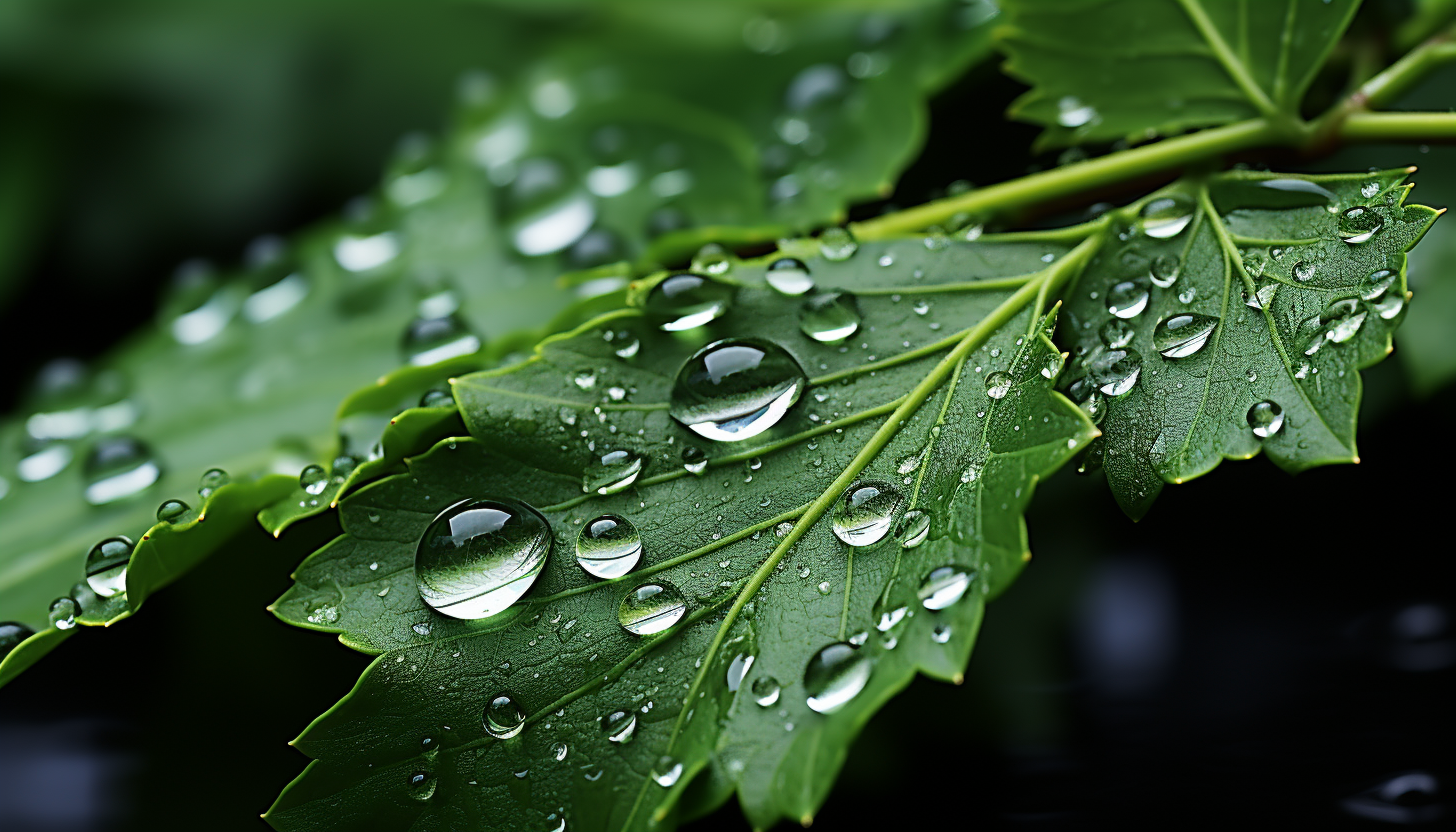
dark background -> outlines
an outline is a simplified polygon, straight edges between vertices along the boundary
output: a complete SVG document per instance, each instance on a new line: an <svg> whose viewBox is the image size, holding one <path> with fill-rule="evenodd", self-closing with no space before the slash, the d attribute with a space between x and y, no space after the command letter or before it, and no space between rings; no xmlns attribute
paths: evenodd
<svg viewBox="0 0 1456 832"><path fill-rule="evenodd" d="M991 606L964 687L919 680L870 722L814 828L1219 828L1269 822L1292 828L1456 827L1452 703L1456 703L1456 586L1449 539L1452 489L1443 466L1456 391L1417 400L1396 360L1368 370L1359 465L1321 469L1290 478L1260 457L1166 491L1149 517L1136 525L1122 516L1101 480L1064 471L1043 484L1028 517L1035 559L1013 588ZM412 130L439 132L456 76L473 58L457 12L393 20L409 37L438 44L430 57L384 73L370 56L401 35L368 30L342 35L312 17L293 22L295 72L276 78L260 71L280 57L264 32L222 31L190 56L121 51L109 60L165 75L198 66L185 88L148 96L99 69L58 74L25 56L0 59L0 171L3 175L0 340L12 370L0 404L13 405L28 371L53 354L98 355L148 318L175 264L196 256L232 263L253 236L296 229L372 186L396 139ZM290 564L260 531L210 560L107 637L74 640L0 693L0 828L6 831L264 829L257 816L307 761L284 744L347 691L369 660L324 636L283 626L262 608L287 588ZM891 201L915 205L958 177L989 184L1056 161L1028 153L1036 129L995 118L1022 88L987 65L935 99L930 143ZM103 22L62 17L49 38L113 37ZM689 830L747 829L732 803ZM325 539L331 528L319 522L291 533ZM1281 159L1282 168L1322 164L1319 160ZM1436 205L1456 196L1416 192Z"/></svg>

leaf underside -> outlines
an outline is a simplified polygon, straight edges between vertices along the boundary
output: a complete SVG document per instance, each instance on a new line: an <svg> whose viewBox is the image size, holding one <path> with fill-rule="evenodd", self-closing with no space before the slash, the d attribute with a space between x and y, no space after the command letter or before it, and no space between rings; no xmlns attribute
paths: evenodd
<svg viewBox="0 0 1456 832"><path fill-rule="evenodd" d="M1038 144L1049 146L1145 140L1252 118L1298 116L1303 95L1357 10L1359 0L1261 0L1257 2L1207 2L1203 0L1022 0L1008 5L1008 22L999 35L1008 59L1005 70L1034 87L1011 105L1010 116L1046 126Z"/></svg>

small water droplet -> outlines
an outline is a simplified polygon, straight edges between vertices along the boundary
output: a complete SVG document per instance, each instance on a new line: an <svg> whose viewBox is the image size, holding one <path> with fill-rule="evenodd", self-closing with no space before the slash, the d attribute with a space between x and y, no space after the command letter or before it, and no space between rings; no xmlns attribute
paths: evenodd
<svg viewBox="0 0 1456 832"><path fill-rule="evenodd" d="M631 591L622 599L618 609L618 620L621 626L629 632L641 636L653 635L665 631L680 621L686 612L686 600L678 589L669 582L644 584Z"/></svg>
<svg viewBox="0 0 1456 832"><path fill-rule="evenodd" d="M917 592L923 606L929 610L942 610L954 604L961 599L970 586L974 573L961 567L952 565L936 568L926 575Z"/></svg>
<svg viewBox="0 0 1456 832"><path fill-rule="evenodd" d="M722 246L715 243L709 243L700 248L690 264L693 271L714 276L725 274L731 270L733 265L733 256Z"/></svg>
<svg viewBox="0 0 1456 832"><path fill-rule="evenodd" d="M1345 298L1332 302L1321 314L1320 319L1325 328L1325 337L1335 343L1343 343L1353 338L1359 331L1367 315L1354 298Z"/></svg>
<svg viewBox="0 0 1456 832"><path fill-rule="evenodd" d="M486 733L497 739L507 739L518 735L523 729L525 722L525 715L514 699L510 695L502 693L489 700L484 710L483 723Z"/></svg>
<svg viewBox="0 0 1456 832"><path fill-rule="evenodd" d="M762 676L754 680L750 689L756 703L762 707L769 707L776 703L780 697L781 687L777 680L771 676Z"/></svg>
<svg viewBox="0 0 1456 832"><path fill-rule="evenodd" d="M1389 320L1397 316L1403 310L1405 299L1398 293L1393 292L1381 299L1371 303L1371 307L1382 319Z"/></svg>
<svg viewBox="0 0 1456 832"><path fill-rule="evenodd" d="M1200 351L1210 339L1219 322L1219 318L1191 313L1184 313L1169 317L1159 322L1153 331L1153 346L1164 358L1179 359L1189 357Z"/></svg>
<svg viewBox="0 0 1456 832"><path fill-rule="evenodd" d="M417 546L415 561L416 585L423 600L436 611L455 618L470 620L485 618L505 610L529 590L544 566L553 542L549 524L539 512L524 503L506 499L465 500L446 509L426 528Z"/></svg>
<svg viewBox="0 0 1456 832"><path fill-rule="evenodd" d="M1160 288L1170 288L1177 279L1181 271L1180 262L1176 257L1168 255L1158 255L1150 265L1150 279L1152 283Z"/></svg>
<svg viewBox="0 0 1456 832"><path fill-rule="evenodd" d="M1266 400L1257 403L1250 408L1247 415L1247 420L1255 435L1262 439L1278 434L1284 422L1284 415L1282 409L1277 403Z"/></svg>
<svg viewBox="0 0 1456 832"><path fill-rule="evenodd" d="M1348 244L1356 245L1368 242L1383 228L1383 218L1372 208L1364 206L1356 206L1347 209L1340 214L1338 225L1338 232L1341 239Z"/></svg>
<svg viewBox="0 0 1456 832"><path fill-rule="evenodd" d="M1099 336L1107 347L1118 349L1128 346L1132 341L1135 335L1135 330L1131 324L1119 318L1112 318L1105 322L1099 330Z"/></svg>
<svg viewBox="0 0 1456 832"><path fill-rule="evenodd" d="M707 345L689 358L678 374L670 397L669 412L678 421L705 438L723 442L740 441L757 435L777 424L799 398L807 380L798 362L783 348L771 342L758 339L727 339Z"/></svg>
<svg viewBox="0 0 1456 832"><path fill-rule="evenodd" d="M785 257L776 260L769 264L765 277L770 286L782 294L793 296L802 295L813 289L814 284L807 265L798 259Z"/></svg>
<svg viewBox="0 0 1456 832"><path fill-rule="evenodd" d="M1072 128L1083 127L1098 118L1097 110L1090 105L1085 104L1078 98L1074 96L1063 96L1058 102L1057 123L1063 127Z"/></svg>
<svg viewBox="0 0 1456 832"><path fill-rule="evenodd" d="M894 514L899 506L901 494L894 486L882 481L863 481L848 487L838 502L833 518L832 526L834 534L846 544L857 547L869 546L882 540L890 529Z"/></svg>
<svg viewBox="0 0 1456 832"><path fill-rule="evenodd" d="M107 598L125 593L127 570L134 543L126 536L115 536L99 542L89 551L85 565L86 583L96 595Z"/></svg>
<svg viewBox="0 0 1456 832"><path fill-rule="evenodd" d="M435 776L425 771L415 771L408 780L409 797L419 801L429 800L435 793L437 782Z"/></svg>
<svg viewBox="0 0 1456 832"><path fill-rule="evenodd" d="M918 547L926 540L929 534L931 525L931 518L929 513L920 509L913 509L906 512L900 522L896 536L900 541L903 548L909 549Z"/></svg>
<svg viewBox="0 0 1456 832"><path fill-rule="evenodd" d="M799 308L800 329L809 338L822 343L838 343L857 333L862 320L856 298L848 292L827 292L818 294L805 300Z"/></svg>
<svg viewBox="0 0 1456 832"><path fill-rule="evenodd" d="M329 478L323 467L317 464L310 464L301 471L299 479L300 485L306 493L316 496L321 494L327 489Z"/></svg>
<svg viewBox="0 0 1456 832"><path fill-rule="evenodd" d="M858 250L858 243L850 232L846 229L838 227L831 227L823 231L818 240L821 253L828 261L843 261L849 259Z"/></svg>
<svg viewBox="0 0 1456 832"><path fill-rule="evenodd" d="M739 688L743 679L748 673L755 659L753 655L742 653L738 653L728 666L725 679L728 691L736 692Z"/></svg>
<svg viewBox="0 0 1456 832"><path fill-rule="evenodd" d="M216 489L230 483L230 477L224 469L214 468L205 472L201 477L198 492L199 496L204 499L208 498Z"/></svg>
<svg viewBox="0 0 1456 832"><path fill-rule="evenodd" d="M708 465L708 460L705 452L698 448L690 446L684 448L681 455L683 466L689 473L700 475L704 473Z"/></svg>
<svg viewBox="0 0 1456 832"><path fill-rule="evenodd" d="M689 273L678 273L665 278L650 289L644 303L646 314L664 331L683 331L700 327L720 317L728 311L735 291L731 285L706 276Z"/></svg>
<svg viewBox="0 0 1456 832"><path fill-rule="evenodd" d="M53 601L48 608L48 619L51 625L59 630L65 630L72 629L76 623L75 617L79 611L79 607L75 599L70 596L61 596Z"/></svg>
<svg viewBox="0 0 1456 832"><path fill-rule="evenodd" d="M1133 278L1116 283L1108 290L1106 300L1109 313L1121 319L1129 319L1137 316L1147 307L1150 298L1149 281L1143 278Z"/></svg>
<svg viewBox="0 0 1456 832"><path fill-rule="evenodd" d="M643 548L639 533L630 521L615 515L602 515L590 521L582 527L577 540L577 561L581 568L589 574L602 579L618 578L630 572L639 562Z"/></svg>
<svg viewBox="0 0 1456 832"><path fill-rule="evenodd" d="M630 743L634 736L637 725L636 713L631 710L618 710L610 711L601 721L601 727L610 742L618 744Z"/></svg>
<svg viewBox="0 0 1456 832"><path fill-rule="evenodd" d="M1182 232L1191 221L1194 211L1193 199L1181 193L1155 198L1144 204L1139 213L1138 225L1145 235L1159 239L1171 238Z"/></svg>
<svg viewBox="0 0 1456 832"><path fill-rule="evenodd" d="M569 751L567 744L563 742L555 742L551 748L551 754L554 759L559 762L565 759Z"/></svg>
<svg viewBox="0 0 1456 832"><path fill-rule="evenodd" d="M654 766L653 779L658 785L665 788L670 788L679 780L683 770L683 764L669 755L662 755Z"/></svg>
<svg viewBox="0 0 1456 832"><path fill-rule="evenodd" d="M952 628L947 624L937 624L932 630L931 635L932 641L939 644L945 644L950 640L952 633Z"/></svg>
<svg viewBox="0 0 1456 832"><path fill-rule="evenodd" d="M1088 363L1088 374L1101 392L1109 396L1120 396L1132 390L1138 380L1142 367L1142 359L1139 353L1130 349L1116 349L1103 351Z"/></svg>
<svg viewBox="0 0 1456 832"><path fill-rule="evenodd" d="M587 467L583 475L582 492L603 495L614 494L627 488L635 482L644 467L644 459L641 455L625 450L613 450L602 455Z"/></svg>
<svg viewBox="0 0 1456 832"><path fill-rule="evenodd" d="M1375 301L1382 297L1394 283L1398 276L1394 270L1388 269L1379 269L1368 275L1362 282L1360 289L1360 297L1367 301Z"/></svg>
<svg viewBox="0 0 1456 832"><path fill-rule="evenodd" d="M155 483L162 476L162 470L149 446L140 440L129 436L110 436L98 440L87 456L83 469L86 480L85 499L91 505L99 506L125 499L140 493Z"/></svg>
<svg viewBox="0 0 1456 832"><path fill-rule="evenodd" d="M804 687L807 694L807 706L819 713L831 713L841 708L861 692L868 682L872 671L872 665L868 657L852 645L841 642L825 646L811 658L804 672Z"/></svg>
<svg viewBox="0 0 1456 832"><path fill-rule="evenodd" d="M167 523L174 523L190 510L189 506L181 500L170 499L161 503L157 509L156 516L158 522Z"/></svg>
<svg viewBox="0 0 1456 832"><path fill-rule="evenodd" d="M1009 372L1002 371L995 371L988 374L985 379L986 395L993 399L1001 399L1005 397L1012 387L1013 379Z"/></svg>
<svg viewBox="0 0 1456 832"><path fill-rule="evenodd" d="M1315 276L1316 272L1314 264L1306 261L1300 261L1294 265L1292 273L1296 280L1303 282L1307 282Z"/></svg>

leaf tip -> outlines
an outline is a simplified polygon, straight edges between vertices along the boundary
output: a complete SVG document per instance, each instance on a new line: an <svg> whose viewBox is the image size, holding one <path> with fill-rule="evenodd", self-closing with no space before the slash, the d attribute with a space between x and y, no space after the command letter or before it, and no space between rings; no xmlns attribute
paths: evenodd
<svg viewBox="0 0 1456 832"><path fill-rule="evenodd" d="M814 819L811 814L805 813L799 820L802 827L807 828L812 827Z"/></svg>
<svg viewBox="0 0 1456 832"><path fill-rule="evenodd" d="M1023 562L1029 562L1032 558L1032 554L1029 550L1022 553L1021 558Z"/></svg>
<svg viewBox="0 0 1456 832"><path fill-rule="evenodd" d="M965 680L964 674L958 671L952 678L951 680L953 684L959 686L963 684Z"/></svg>

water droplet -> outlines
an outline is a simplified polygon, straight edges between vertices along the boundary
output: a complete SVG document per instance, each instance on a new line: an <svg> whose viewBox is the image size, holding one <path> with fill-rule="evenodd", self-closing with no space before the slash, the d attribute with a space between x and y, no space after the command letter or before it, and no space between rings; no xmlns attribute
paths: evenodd
<svg viewBox="0 0 1456 832"><path fill-rule="evenodd" d="M1150 297L1148 281L1143 278L1134 278L1117 282L1108 291L1106 300L1109 313L1121 319L1129 319L1137 316L1147 307Z"/></svg>
<svg viewBox="0 0 1456 832"><path fill-rule="evenodd" d="M435 777L430 772L418 771L412 774L408 781L408 786L410 797L416 800L422 801L429 800L435 793L437 782Z"/></svg>
<svg viewBox="0 0 1456 832"><path fill-rule="evenodd" d="M484 709L483 724L487 733L497 739L507 739L515 736L521 732L525 723L525 715L514 699L509 694L500 694L490 700Z"/></svg>
<svg viewBox="0 0 1456 832"><path fill-rule="evenodd" d="M552 757L558 762L564 760L570 750L565 742L557 742L552 745L551 750Z"/></svg>
<svg viewBox="0 0 1456 832"><path fill-rule="evenodd" d="M53 601L48 608L48 619L51 625L59 630L67 630L73 628L76 623L75 617L79 611L79 607L75 599L70 596L61 596Z"/></svg>
<svg viewBox="0 0 1456 832"><path fill-rule="evenodd" d="M671 756L663 755L658 759L653 771L653 779L661 787L670 788L679 780L683 770L683 764Z"/></svg>
<svg viewBox="0 0 1456 832"><path fill-rule="evenodd" d="M639 562L643 548L639 533L630 521L615 515L603 515L590 521L582 527L577 540L577 562L584 571L598 578L607 579L618 578L630 572Z"/></svg>
<svg viewBox="0 0 1456 832"><path fill-rule="evenodd" d="M1347 209L1340 214L1338 225L1339 236L1345 242L1353 245L1368 242L1383 228L1383 219L1374 209L1363 206L1356 206Z"/></svg>
<svg viewBox="0 0 1456 832"><path fill-rule="evenodd" d="M126 588L126 577L129 561L134 545L130 539L124 536L117 536L103 540L92 547L88 554L85 565L86 581L91 590L103 598L110 598L124 593Z"/></svg>
<svg viewBox="0 0 1456 832"><path fill-rule="evenodd" d="M806 299L800 306L799 319L801 331L810 338L821 343L838 343L855 334L858 330L862 319L856 298L848 292L826 292Z"/></svg>
<svg viewBox="0 0 1456 832"><path fill-rule="evenodd" d="M818 239L821 254L830 261L843 261L849 259L858 250L858 243L850 232L846 229L838 227L831 227L823 231Z"/></svg>
<svg viewBox="0 0 1456 832"><path fill-rule="evenodd" d="M1267 400L1254 404L1247 413L1247 420L1255 435L1260 438L1267 438L1278 433L1284 422L1284 415L1282 409L1277 403Z"/></svg>
<svg viewBox="0 0 1456 832"><path fill-rule="evenodd" d="M0 626L0 657L2 657L28 638L34 634L32 630L24 625L16 622L2 622Z"/></svg>
<svg viewBox="0 0 1456 832"><path fill-rule="evenodd" d="M299 478L300 485L307 494L318 496L327 489L329 477L323 467L317 464L310 464L301 471Z"/></svg>
<svg viewBox="0 0 1456 832"><path fill-rule="evenodd" d="M230 477L224 469L214 468L205 472L200 479L198 491L199 497L206 499L218 488L230 483Z"/></svg>
<svg viewBox="0 0 1456 832"><path fill-rule="evenodd" d="M455 404L452 393L447 389L434 388L425 392L419 401L418 406L424 408L447 407L454 407Z"/></svg>
<svg viewBox="0 0 1456 832"><path fill-rule="evenodd" d="M923 606L929 610L942 610L952 605L961 599L971 584L973 573L958 566L944 566L932 570L924 579L917 592Z"/></svg>
<svg viewBox="0 0 1456 832"><path fill-rule="evenodd" d="M756 703L762 707L769 707L776 703L780 697L781 687L778 681L773 676L761 676L752 683L750 690Z"/></svg>
<svg viewBox="0 0 1456 832"><path fill-rule="evenodd" d="M1371 303L1371 307L1382 319L1389 320L1397 316L1404 307L1404 298L1398 293L1394 292L1377 301Z"/></svg>
<svg viewBox="0 0 1456 832"><path fill-rule="evenodd" d="M1164 358L1177 359L1186 358L1199 352L1206 344L1219 323L1219 319L1209 316L1190 313L1185 313L1172 316L1159 322L1153 331L1153 346Z"/></svg>
<svg viewBox="0 0 1456 832"><path fill-rule="evenodd" d="M1177 279L1181 271L1180 262L1176 257L1168 255L1160 255L1151 262L1150 269L1150 279L1152 283L1160 288L1169 288Z"/></svg>
<svg viewBox="0 0 1456 832"><path fill-rule="evenodd" d="M1130 349L1115 349L1101 352L1088 363L1089 375L1100 391L1109 396L1120 396L1132 390L1136 383L1142 368L1142 359L1140 353Z"/></svg>
<svg viewBox="0 0 1456 832"><path fill-rule="evenodd" d="M723 442L740 441L757 435L777 424L789 408L798 400L807 380L798 362L784 348L764 340L734 338L713 343L697 351L679 371L671 393L669 409L673 418L705 438Z"/></svg>
<svg viewBox="0 0 1456 832"><path fill-rule="evenodd" d="M1149 236L1159 239L1171 238L1182 232L1191 221L1194 211L1194 206L1191 198L1183 194L1173 194L1152 199L1143 206L1139 213L1138 224L1142 231Z"/></svg>
<svg viewBox="0 0 1456 832"><path fill-rule="evenodd" d="M684 468L690 473L700 475L704 473L708 464L707 456L701 449L690 446L684 448L681 455Z"/></svg>
<svg viewBox="0 0 1456 832"><path fill-rule="evenodd" d="M446 509L430 523L419 541L415 558L416 585L424 601L438 612L456 618L470 620L485 618L505 610L528 591L540 573L553 546L549 522L533 508L519 501L506 499L465 500Z"/></svg>
<svg viewBox="0 0 1456 832"><path fill-rule="evenodd" d="M1119 318L1111 318L1099 330L1099 336L1106 346L1112 348L1124 348L1133 341L1135 330L1132 325Z"/></svg>
<svg viewBox="0 0 1456 832"><path fill-rule="evenodd" d="M715 243L708 243L701 248L693 258L691 264L692 270L699 273L711 275L720 275L725 274L733 268L733 256L722 246Z"/></svg>
<svg viewBox="0 0 1456 832"><path fill-rule="evenodd" d="M906 512L899 524L896 536L900 541L903 548L909 549L917 547L923 543L929 535L931 524L931 518L929 513L920 509L913 509Z"/></svg>
<svg viewBox="0 0 1456 832"><path fill-rule="evenodd" d="M598 461L591 463L584 472L582 490L586 493L595 493L599 495L607 495L619 492L631 486L638 477L644 466L644 460L642 456L626 450L614 450L600 456Z"/></svg>
<svg viewBox="0 0 1456 832"><path fill-rule="evenodd" d="M1379 269L1368 275L1362 282L1360 289L1361 298L1368 301L1375 301L1384 295L1395 282L1399 275L1392 269Z"/></svg>
<svg viewBox="0 0 1456 832"><path fill-rule="evenodd" d="M732 302L734 291L732 286L705 276L689 273L678 273L665 278L650 289L644 302L644 310L660 329L667 331L680 331L693 329L705 325L726 313Z"/></svg>
<svg viewBox="0 0 1456 832"><path fill-rule="evenodd" d="M1058 102L1057 123L1063 127L1072 128L1081 127L1090 123L1098 117L1097 110L1090 105L1085 104L1075 96L1064 96Z"/></svg>
<svg viewBox="0 0 1456 832"><path fill-rule="evenodd" d="M769 264L765 277L770 286L782 294L794 296L802 295L811 290L814 286L808 267L800 260L793 258L780 258Z"/></svg>
<svg viewBox="0 0 1456 832"><path fill-rule="evenodd" d="M629 592L620 603L618 611L618 620L622 627L635 635L644 636L656 634L665 631L681 620L686 611L686 602L680 591L669 582L644 584Z"/></svg>
<svg viewBox="0 0 1456 832"><path fill-rule="evenodd" d="M986 395L993 399L1001 399L1005 397L1012 387L1013 379L1009 372L1003 371L995 371L988 374L985 379Z"/></svg>
<svg viewBox="0 0 1456 832"><path fill-rule="evenodd" d="M1279 284L1274 281L1268 281L1257 287L1253 296L1246 298L1246 305L1252 308L1262 310L1267 310L1277 291Z"/></svg>
<svg viewBox="0 0 1456 832"><path fill-rule="evenodd" d="M1343 343L1353 338L1359 331L1367 314L1354 298L1346 298L1332 302L1321 314L1320 319L1325 326L1325 337L1335 343Z"/></svg>
<svg viewBox="0 0 1456 832"><path fill-rule="evenodd" d="M1311 280L1316 275L1316 270L1313 264L1306 261L1300 261L1294 265L1292 273L1296 280L1303 282Z"/></svg>
<svg viewBox="0 0 1456 832"><path fill-rule="evenodd" d="M890 529L892 520L901 500L901 494L893 485L880 481L867 481L857 483L849 487L838 502L833 518L832 527L835 535L846 544L858 547L873 545L884 538Z"/></svg>
<svg viewBox="0 0 1456 832"><path fill-rule="evenodd" d="M944 644L950 640L952 633L952 629L949 625L941 623L934 627L931 633L931 638L935 643Z"/></svg>
<svg viewBox="0 0 1456 832"><path fill-rule="evenodd" d="M872 665L867 656L848 643L839 642L824 647L813 656L805 669L804 680L808 706L814 711L827 714L840 709L862 691L868 682L872 671Z"/></svg>
<svg viewBox="0 0 1456 832"><path fill-rule="evenodd" d="M86 480L85 499L91 505L104 505L136 495L155 483L162 476L161 468L148 445L137 438L125 436L110 436L98 440L86 458L84 472Z"/></svg>
<svg viewBox="0 0 1456 832"><path fill-rule="evenodd" d="M407 326L401 338L399 348L402 361L413 366L429 366L451 359L474 354L481 349L482 341L458 314L452 313L436 317L416 317Z"/></svg>
<svg viewBox="0 0 1456 832"><path fill-rule="evenodd" d="M610 742L618 744L626 744L632 740L637 726L637 717L632 710L619 710L608 713L601 721L601 727Z"/></svg>
<svg viewBox="0 0 1456 832"><path fill-rule="evenodd" d="M174 523L191 509L184 501L169 499L160 504L156 513L157 522L168 523Z"/></svg>

